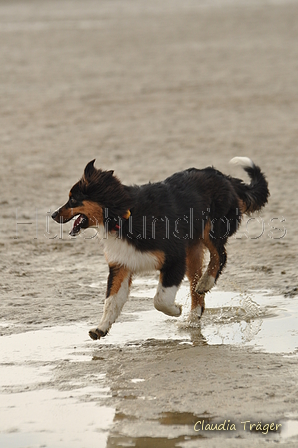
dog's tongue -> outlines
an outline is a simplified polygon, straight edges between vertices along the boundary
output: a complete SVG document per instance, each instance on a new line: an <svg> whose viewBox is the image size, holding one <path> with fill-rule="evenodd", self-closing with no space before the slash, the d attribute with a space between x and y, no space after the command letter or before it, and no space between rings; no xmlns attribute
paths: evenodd
<svg viewBox="0 0 298 448"><path fill-rule="evenodd" d="M86 219L84 215L81 214L75 219L72 230L69 232L70 236L74 236L80 232L81 226L81 225L85 219Z"/></svg>

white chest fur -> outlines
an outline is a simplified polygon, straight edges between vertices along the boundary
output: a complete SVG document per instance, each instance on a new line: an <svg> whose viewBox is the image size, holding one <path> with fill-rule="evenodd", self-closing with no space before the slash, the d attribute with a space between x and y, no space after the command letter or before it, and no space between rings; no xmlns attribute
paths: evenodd
<svg viewBox="0 0 298 448"><path fill-rule="evenodd" d="M119 264L125 266L132 272L152 271L158 269L159 261L157 256L152 253L148 252L142 252L136 249L130 244L126 240L118 238L117 235L109 234L103 240L104 250L108 263L112 263Z"/></svg>

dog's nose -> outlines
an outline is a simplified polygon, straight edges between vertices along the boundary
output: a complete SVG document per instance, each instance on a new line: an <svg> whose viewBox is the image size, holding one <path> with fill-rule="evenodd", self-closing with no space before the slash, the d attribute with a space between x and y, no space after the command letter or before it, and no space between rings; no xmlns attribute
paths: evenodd
<svg viewBox="0 0 298 448"><path fill-rule="evenodd" d="M55 221L56 216L57 218L58 213L57 209L51 216L53 220L54 219Z"/></svg>

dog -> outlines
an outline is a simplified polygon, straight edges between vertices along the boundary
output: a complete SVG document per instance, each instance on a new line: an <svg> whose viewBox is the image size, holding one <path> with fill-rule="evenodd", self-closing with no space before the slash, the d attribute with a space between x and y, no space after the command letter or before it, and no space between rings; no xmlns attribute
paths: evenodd
<svg viewBox="0 0 298 448"><path fill-rule="evenodd" d="M250 184L246 184L240 179L225 175L212 167L201 169L191 168L174 174L163 181L139 186L124 186L112 171L105 171L95 168L93 159L86 166L82 178L71 188L68 201L51 215L57 223L65 223L76 217L70 235L77 236L83 228L95 227L103 240L104 250L109 267L106 295L103 314L98 327L90 330L89 335L94 340L104 337L118 317L128 297L133 274L145 271L158 270L160 274L154 302L155 308L170 316L180 316L182 307L174 302L177 291L186 273L190 283L191 303L191 314L201 318L205 308L205 294L214 286L226 263L227 257L225 246L228 238L237 231L243 215L259 210L267 203L269 195L268 184L264 175L259 168L248 157L234 157L230 163L241 165L250 178ZM205 249L210 252L210 262L203 274L203 260Z"/></svg>

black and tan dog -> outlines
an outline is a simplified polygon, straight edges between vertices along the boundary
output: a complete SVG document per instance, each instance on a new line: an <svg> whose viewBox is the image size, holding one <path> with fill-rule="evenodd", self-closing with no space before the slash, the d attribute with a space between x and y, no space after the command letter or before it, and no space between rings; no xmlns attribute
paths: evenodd
<svg viewBox="0 0 298 448"><path fill-rule="evenodd" d="M71 189L68 202L52 214L52 218L59 223L65 223L75 217L74 224L70 234L75 237L83 228L96 227L103 240L105 254L109 265L109 274L103 316L97 328L90 330L89 334L92 339L98 339L105 336L119 315L124 304L127 300L133 274L141 271L160 270L160 278L154 301L155 308L171 316L179 316L182 308L175 303L176 293L186 273L190 282L192 315L201 316L205 308L204 296L214 285L225 265L227 257L225 247L228 237L235 233L240 223L243 213L250 213L260 209L267 201L269 194L267 181L259 168L247 157L235 157L231 162L242 166L251 179L251 184L245 184L242 180L225 175L211 167L200 170L193 168L174 174L162 182L150 183L140 186L127 186L122 184L112 171L103 171L94 167L94 160L87 164L82 178ZM202 272L203 257L205 248L210 251L210 261L206 271Z"/></svg>

